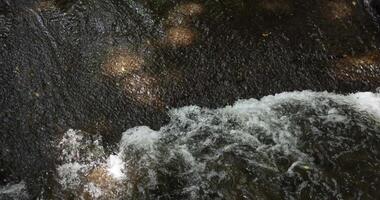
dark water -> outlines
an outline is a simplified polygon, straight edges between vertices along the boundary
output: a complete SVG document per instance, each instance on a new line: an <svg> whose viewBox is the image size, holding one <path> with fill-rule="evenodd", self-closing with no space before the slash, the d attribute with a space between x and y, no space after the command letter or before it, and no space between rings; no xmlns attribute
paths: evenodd
<svg viewBox="0 0 380 200"><path fill-rule="evenodd" d="M13 183L25 183L30 198L40 196L41 192L55 194L62 190L56 181L59 152L57 144L70 128L101 136L105 154L109 155L117 149L123 130L144 124L156 130L170 121L166 111L170 108L191 105L213 108L222 107L239 99L256 98L285 91L304 90L340 92L374 91L380 84L379 28L378 23L379 10L378 1L321 0L317 1L285 0L251 1L246 0L232 1L190 1L162 0L158 1L132 0L76 0L36 1L18 0L0 0L0 40L1 94L0 183L8 187ZM168 183L166 188L161 188L157 191L147 191L146 195L163 195L170 190L176 191L175 187ZM360 191L368 195L362 198L375 198L377 194L373 187L366 185ZM360 185L359 178L354 178L337 187L350 188ZM327 190L324 185L315 188L316 199ZM291 188L272 194L278 197L287 196L282 192L296 190ZM336 198L347 193L340 191L334 196L327 192L326 197ZM352 144L359 144L363 139L352 136ZM363 155L378 155L363 147ZM333 149L331 154L323 154L328 159L339 150ZM331 171L331 176L339 176L339 170ZM375 148L376 138L367 142ZM179 189L186 183L179 177ZM245 189L250 200L253 190ZM197 194L199 198L214 198L206 195ZM328 134L330 130L326 126L322 133ZM343 129L354 133L354 127ZM280 187L282 183L274 181L273 185ZM255 189L258 194L266 189ZM367 125L376 131L376 125ZM188 196L172 196L184 199ZM366 174L379 175L371 171ZM302 181L292 185L300 185ZM142 198L152 196L136 196Z"/></svg>

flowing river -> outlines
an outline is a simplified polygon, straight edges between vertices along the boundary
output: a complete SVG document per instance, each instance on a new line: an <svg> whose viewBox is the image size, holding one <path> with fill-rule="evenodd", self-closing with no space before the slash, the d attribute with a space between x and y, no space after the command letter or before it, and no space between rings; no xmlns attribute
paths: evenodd
<svg viewBox="0 0 380 200"><path fill-rule="evenodd" d="M380 194L377 187L380 183L380 94L367 92L350 94L345 96L324 92L303 91L283 93L258 99L239 100L232 105L217 109L212 109L190 106L169 110L170 122L156 132L145 125L125 130L115 152L107 153L102 145L102 137L77 130L69 129L57 145L61 151L58 162L56 178L63 193L54 195L62 195L66 198L89 199L312 199L376 199ZM0 189L0 195L21 198L27 196L21 188L23 182Z"/></svg>
<svg viewBox="0 0 380 200"><path fill-rule="evenodd" d="M166 199L183 200L230 200L301 199L378 200L380 194L380 0L42 0L0 0L0 200L69 200Z"/></svg>

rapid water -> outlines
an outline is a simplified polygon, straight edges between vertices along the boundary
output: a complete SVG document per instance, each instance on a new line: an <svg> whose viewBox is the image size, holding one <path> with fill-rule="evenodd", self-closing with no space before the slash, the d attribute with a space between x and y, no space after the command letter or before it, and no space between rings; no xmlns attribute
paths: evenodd
<svg viewBox="0 0 380 200"><path fill-rule="evenodd" d="M114 153L108 154L102 143L102 137L78 130L67 130L57 147L62 151L58 161L56 178L65 199L256 199L376 199L380 194L377 188L380 182L380 94L368 92L357 93L344 96L325 92L302 91L283 93L272 96L267 96L260 99L239 100L234 105L216 109L212 109L190 106L170 110L170 122L157 131L145 126L131 128L123 133L117 149ZM0 197L9 194L10 189L0 189Z"/></svg>
<svg viewBox="0 0 380 200"><path fill-rule="evenodd" d="M0 152L0 200L17 199L376 199L380 196L379 137L379 93L358 93L345 96L330 93L294 92L265 97L260 100L242 100L224 108L207 109L229 104L237 99L260 97L285 91L303 90L347 92L358 91L374 91L380 84L379 0L325 0L313 1L291 0L243 1L234 0L216 1L164 0L160 1L130 0L0 0L0 63L1 73ZM170 110L170 123L164 110L168 107L181 107L185 105L199 105ZM130 128L142 124L147 126Z"/></svg>
<svg viewBox="0 0 380 200"><path fill-rule="evenodd" d="M26 191L26 186L24 181L21 181L21 182L13 184L9 184L0 188L0 199L25 199L29 198L29 196Z"/></svg>

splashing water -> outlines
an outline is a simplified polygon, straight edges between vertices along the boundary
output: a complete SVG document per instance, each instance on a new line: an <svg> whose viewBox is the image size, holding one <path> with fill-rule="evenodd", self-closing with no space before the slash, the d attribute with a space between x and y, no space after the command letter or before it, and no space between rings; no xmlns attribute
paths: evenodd
<svg viewBox="0 0 380 200"><path fill-rule="evenodd" d="M27 199L29 198L27 193L26 190L26 185L24 181L21 181L21 182L13 184L9 184L5 186L0 187L0 199L16 199L20 200Z"/></svg>
<svg viewBox="0 0 380 200"><path fill-rule="evenodd" d="M345 96L331 93L303 91L286 93L265 97L260 100L252 99L238 101L232 106L213 110L194 106L170 110L171 122L156 132L145 126L132 128L123 133L118 152L107 157L101 145L101 138L96 136L89 137L84 132L71 130L67 131L59 146L62 151L61 164L58 168L60 183L66 191L77 197L97 199L281 199L303 199L307 198L326 199L344 199L350 197L370 199L380 195L376 188L380 183L379 165L380 125L380 95L376 93L358 93Z"/></svg>

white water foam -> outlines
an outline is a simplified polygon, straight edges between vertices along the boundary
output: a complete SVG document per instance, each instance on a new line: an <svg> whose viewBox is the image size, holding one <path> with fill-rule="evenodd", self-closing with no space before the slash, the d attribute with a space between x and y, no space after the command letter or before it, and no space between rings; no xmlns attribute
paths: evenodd
<svg viewBox="0 0 380 200"><path fill-rule="evenodd" d="M27 195L26 185L24 181L21 181L21 182L13 184L10 184L0 187L0 199L17 199L19 200L24 199L28 199L28 193Z"/></svg>
<svg viewBox="0 0 380 200"><path fill-rule="evenodd" d="M375 117L380 120L380 93L363 92L359 93L351 94L349 97L353 98L352 99L353 104L358 110L370 113L371 114Z"/></svg>
<svg viewBox="0 0 380 200"><path fill-rule="evenodd" d="M121 140L120 147L121 151L122 151L126 148L132 146L135 148L142 149L148 151L153 151L155 142L159 140L160 136L161 135L157 132L152 130L148 127L146 126L139 126L141 127L137 127L130 129L123 133L123 136Z"/></svg>
<svg viewBox="0 0 380 200"><path fill-rule="evenodd" d="M125 169L125 164L121 158L117 155L110 155L108 159L107 160L107 169L109 174L114 178L118 180L122 180L126 178L126 176L124 172L123 172Z"/></svg>
<svg viewBox="0 0 380 200"><path fill-rule="evenodd" d="M118 155L111 155L107 158L104 152L103 146L101 146L101 138L98 136L90 137L86 137L84 132L70 129L64 135L58 146L61 150L60 161L63 163L57 167L59 182L62 186L64 190L80 192L75 194L80 198L85 199L89 196L93 199L105 198L104 195L114 195L106 192L108 190L113 190L117 192L118 188L114 187L126 177L124 173L125 164ZM114 196L108 197L113 198Z"/></svg>
<svg viewBox="0 0 380 200"><path fill-rule="evenodd" d="M342 124L348 126L352 118L342 111L344 107L367 116L380 123L380 94L376 93L365 92L346 95L340 95L324 92L301 91L303 92L288 92L264 97L260 100L252 99L237 101L234 105L223 108L213 110L196 106L189 106L169 111L171 122L156 132L145 126L132 128L125 131L119 144L119 151L103 159L95 159L91 152L83 156L90 159L84 159L82 154L77 152L82 144L100 146L99 142L85 142L82 134L78 131L69 130L60 144L63 149L62 156L67 163L63 165L59 169L64 184L78 187L78 181L90 188L94 199L101 198L105 191L100 189L91 183L83 183L83 174L89 173L90 165L105 166L110 176L117 181L135 185L140 193L145 194L146 189L155 188L158 183L157 173L171 173L163 166L171 166L175 161L180 174L174 175L185 182L182 190L176 192L189 194L192 199L201 198L199 191L203 188L212 188L209 182L215 179L222 181L228 179L232 172L208 168L213 165L222 166L226 164L233 166L234 163L225 163L225 156L231 153L247 164L247 170L266 170L275 173L293 173L294 168L298 166L305 170L313 169L313 160L306 153L299 150L299 137L304 134L301 128L297 123L298 118L307 120L311 124L319 120L326 124ZM278 155L285 156L293 162L284 172L273 157ZM68 147L61 144L69 144ZM85 162L77 163L81 160ZM137 180L141 182L132 182Z"/></svg>

